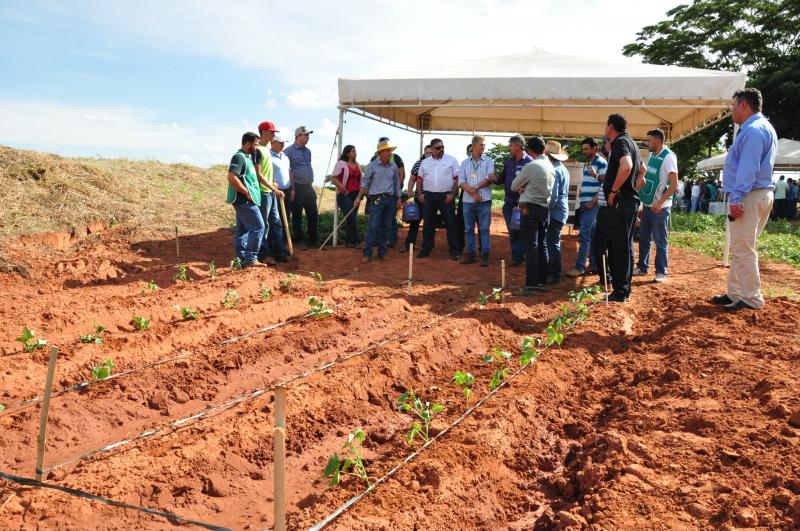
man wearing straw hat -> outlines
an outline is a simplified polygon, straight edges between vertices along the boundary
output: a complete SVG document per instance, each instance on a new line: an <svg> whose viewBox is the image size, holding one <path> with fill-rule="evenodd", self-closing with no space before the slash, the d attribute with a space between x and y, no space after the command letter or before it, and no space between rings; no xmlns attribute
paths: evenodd
<svg viewBox="0 0 800 531"><path fill-rule="evenodd" d="M563 227L569 216L568 194L570 179L569 172L562 162L568 160L568 155L562 148L561 144L556 141L547 141L545 147L545 153L555 169L554 182L549 205L549 212L550 216L547 227L546 236L546 242L548 258L546 285L560 282L562 267L561 239Z"/></svg>
<svg viewBox="0 0 800 531"><path fill-rule="evenodd" d="M392 161L392 153L396 146L391 145L389 141L381 141L377 147L378 157L370 162L366 167L359 192L353 207L358 210L362 198L366 195L369 199L371 204L366 242L363 253L362 263L366 263L372 260L373 245L378 247L378 257L381 261L386 258L389 235L392 225L392 221L401 205L401 190L399 169Z"/></svg>

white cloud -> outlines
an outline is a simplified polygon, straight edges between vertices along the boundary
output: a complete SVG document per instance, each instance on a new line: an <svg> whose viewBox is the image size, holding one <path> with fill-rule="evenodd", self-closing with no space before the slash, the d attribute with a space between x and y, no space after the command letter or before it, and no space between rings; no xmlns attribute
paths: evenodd
<svg viewBox="0 0 800 531"><path fill-rule="evenodd" d="M287 102L291 107L301 109L326 108L331 108L337 105L338 101L337 94L329 88L321 89L301 89L290 92L287 97Z"/></svg>

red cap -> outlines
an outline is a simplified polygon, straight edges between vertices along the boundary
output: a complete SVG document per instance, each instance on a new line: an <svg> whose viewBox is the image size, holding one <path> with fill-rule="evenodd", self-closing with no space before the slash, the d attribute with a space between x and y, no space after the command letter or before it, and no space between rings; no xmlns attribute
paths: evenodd
<svg viewBox="0 0 800 531"><path fill-rule="evenodd" d="M273 122L267 121L263 121L265 122L260 123L258 127L258 131L260 132L264 130L273 132L277 131L277 130Z"/></svg>

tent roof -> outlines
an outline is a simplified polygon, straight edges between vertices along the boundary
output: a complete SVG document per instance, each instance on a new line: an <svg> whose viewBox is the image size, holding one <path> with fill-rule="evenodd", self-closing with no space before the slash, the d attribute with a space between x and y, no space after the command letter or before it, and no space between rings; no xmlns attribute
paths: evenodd
<svg viewBox="0 0 800 531"><path fill-rule="evenodd" d="M408 68L401 72L383 74L370 78L343 78L338 81L340 106L350 111L373 116L380 120L414 130L430 131L515 132L570 136L596 135L601 133L608 115L615 112L624 112L629 122L629 130L636 138L644 138L648 129L661 127L673 141L725 117L733 91L744 87L746 76L741 73L645 64L629 59L581 58L534 51L514 55L434 66Z"/></svg>
<svg viewBox="0 0 800 531"><path fill-rule="evenodd" d="M779 140L775 163L774 166L774 171L800 170L800 142L793 140L784 138ZM723 153L700 161L697 165L697 169L703 171L715 171L722 170L725 162L727 153Z"/></svg>

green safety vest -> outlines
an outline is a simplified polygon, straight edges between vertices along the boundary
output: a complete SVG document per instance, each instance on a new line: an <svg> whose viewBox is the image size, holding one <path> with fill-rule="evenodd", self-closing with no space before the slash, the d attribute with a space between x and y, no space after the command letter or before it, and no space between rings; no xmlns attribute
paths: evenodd
<svg viewBox="0 0 800 531"><path fill-rule="evenodd" d="M652 206L653 202L661 184L660 179L660 173L661 167L665 159L672 151L665 146L658 155L651 154L648 159L647 166L647 171L645 177L645 182L642 188L639 192L639 198L645 206Z"/></svg>
<svg viewBox="0 0 800 531"><path fill-rule="evenodd" d="M258 179L252 159L240 150L236 155L243 157L245 161L245 173L240 178L249 191L254 203L260 206L261 202L261 197ZM233 204L237 196L237 191L228 183L227 197L226 200L228 204Z"/></svg>

